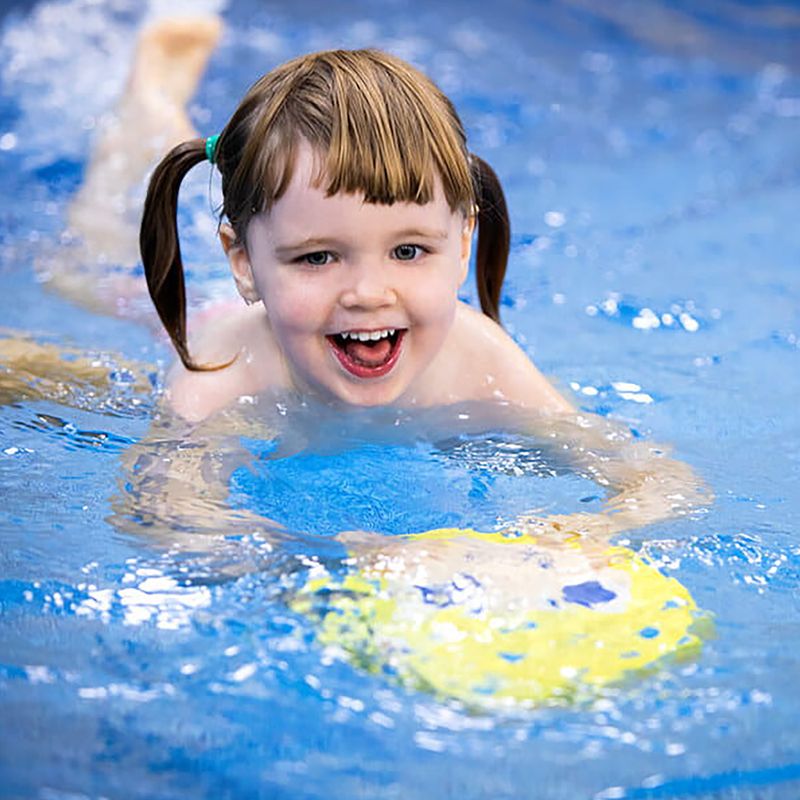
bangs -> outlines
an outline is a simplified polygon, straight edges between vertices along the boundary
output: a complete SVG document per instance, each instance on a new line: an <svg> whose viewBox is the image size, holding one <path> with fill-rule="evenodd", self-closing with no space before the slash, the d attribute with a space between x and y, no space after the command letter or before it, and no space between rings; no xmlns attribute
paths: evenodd
<svg viewBox="0 0 800 800"><path fill-rule="evenodd" d="M454 209L471 204L473 191L466 155L465 141L459 140L460 122L454 126L449 101L422 75L411 76L409 67L403 63L404 71L392 71L370 62L371 70L344 60L344 65L332 73L333 83L332 104L335 110L329 143L320 142L320 150L327 150L325 169L327 193L362 192L367 202L387 204L399 201L423 204L433 200L435 177L440 177L448 203Z"/></svg>
<svg viewBox="0 0 800 800"><path fill-rule="evenodd" d="M288 86L277 80L272 104L255 124L247 145L253 145L248 172L258 182L251 185L254 210L268 210L285 192L291 180L299 142L305 139L319 159L315 183L330 196L340 193L363 194L366 202L389 205L399 201L425 204L433 200L437 177L451 209L468 211L474 204L475 191L470 171L463 128L450 102L428 78L398 59L375 50L322 52L285 65L293 74ZM275 94L283 95L279 105Z"/></svg>

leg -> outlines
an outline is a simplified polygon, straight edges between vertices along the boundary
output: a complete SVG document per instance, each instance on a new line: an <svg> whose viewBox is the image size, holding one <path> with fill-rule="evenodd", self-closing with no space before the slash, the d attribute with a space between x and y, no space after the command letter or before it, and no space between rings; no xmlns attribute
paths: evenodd
<svg viewBox="0 0 800 800"><path fill-rule="evenodd" d="M68 254L58 251L42 265L48 285L82 304L108 309L109 300L133 289L127 276L108 276L109 266L130 266L138 261L137 233L142 184L152 166L169 148L196 135L186 112L186 105L194 93L209 57L220 37L222 25L218 17L201 17L158 20L144 30L140 36L126 90L112 118L101 131L87 168L84 183L68 209L69 231L78 241Z"/></svg>

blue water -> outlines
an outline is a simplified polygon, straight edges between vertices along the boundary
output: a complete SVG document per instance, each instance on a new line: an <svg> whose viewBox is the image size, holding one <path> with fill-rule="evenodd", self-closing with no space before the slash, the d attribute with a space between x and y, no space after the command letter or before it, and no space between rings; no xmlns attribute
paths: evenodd
<svg viewBox="0 0 800 800"><path fill-rule="evenodd" d="M341 556L325 534L350 525L395 533L446 524L486 525L512 517L528 504L553 511L596 508L602 492L538 443L508 434L421 435L430 421L412 419L404 436L365 436L356 429L241 439L231 469L230 506L260 511L295 533L284 542L238 529L213 545L192 536L175 508L150 521L131 513L128 454L141 453L155 403L153 393L133 397L122 380L108 396L65 387L63 402L24 400L0 407L0 796L11 798L155 797L418 798L795 798L800 796L800 540L800 234L800 8L793 2L514 3L259 3L243 0L226 12L227 32L190 111L201 132L217 131L252 78L293 54L320 47L377 44L415 61L438 81L460 109L475 150L497 168L512 210L514 243L502 311L507 328L575 404L672 448L715 492L708 511L629 533L629 544L679 580L714 619L715 635L690 662L672 663L581 705L477 714L331 657L315 643L313 625L288 608L285 595L309 563ZM72 2L27 6L3 17L0 38L0 324L51 342L152 363L155 385L171 354L147 324L87 312L46 290L32 265L59 237L67 198L80 181L93 125L120 89L142 4ZM195 303L217 293L225 265L214 248L206 172L183 210ZM407 485L411 470L429 490L418 503ZM112 374L117 356L101 355Z"/></svg>

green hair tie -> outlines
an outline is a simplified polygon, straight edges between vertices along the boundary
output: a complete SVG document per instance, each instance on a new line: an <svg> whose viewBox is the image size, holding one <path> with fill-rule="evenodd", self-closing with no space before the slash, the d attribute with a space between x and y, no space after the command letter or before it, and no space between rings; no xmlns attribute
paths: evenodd
<svg viewBox="0 0 800 800"><path fill-rule="evenodd" d="M216 134L207 138L205 142L205 152L207 160L212 164L216 164L216 148L220 135Z"/></svg>

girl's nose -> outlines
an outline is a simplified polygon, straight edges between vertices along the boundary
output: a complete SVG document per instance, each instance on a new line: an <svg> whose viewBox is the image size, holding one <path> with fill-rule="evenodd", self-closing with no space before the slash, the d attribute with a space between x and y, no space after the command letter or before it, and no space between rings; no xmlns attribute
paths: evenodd
<svg viewBox="0 0 800 800"><path fill-rule="evenodd" d="M397 299L395 290L391 287L387 270L379 266L374 266L353 267L347 277L347 283L339 298L343 307L351 309L355 308L374 309L393 305Z"/></svg>

